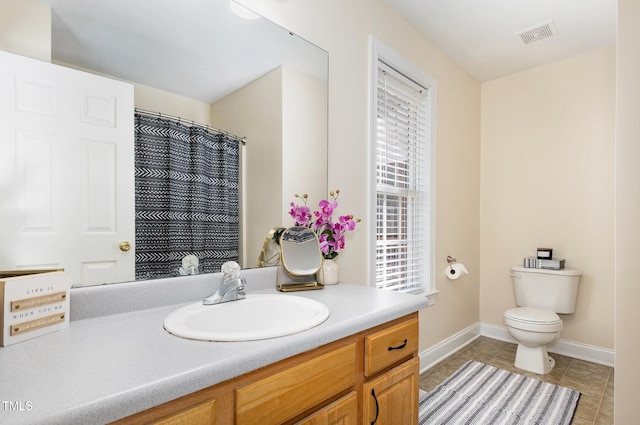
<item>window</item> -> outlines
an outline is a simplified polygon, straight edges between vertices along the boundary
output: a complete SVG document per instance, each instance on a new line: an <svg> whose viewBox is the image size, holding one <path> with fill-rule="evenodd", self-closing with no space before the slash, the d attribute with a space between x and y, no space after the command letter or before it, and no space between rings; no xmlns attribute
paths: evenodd
<svg viewBox="0 0 640 425"><path fill-rule="evenodd" d="M433 221L431 216L433 193L432 187L433 133L432 128L435 85L425 77L423 82L398 69L407 67L406 61L400 66L385 56L375 54L374 72L375 85L372 89L375 104L372 108L374 127L372 131L373 191L376 242L374 258L375 270L375 284L377 288L413 293L434 292L432 257ZM372 49L378 53L380 45L375 44Z"/></svg>

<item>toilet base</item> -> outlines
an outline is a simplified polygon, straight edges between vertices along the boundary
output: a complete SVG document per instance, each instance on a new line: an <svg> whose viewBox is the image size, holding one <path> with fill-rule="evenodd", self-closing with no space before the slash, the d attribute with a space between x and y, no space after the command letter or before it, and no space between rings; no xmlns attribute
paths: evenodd
<svg viewBox="0 0 640 425"><path fill-rule="evenodd" d="M548 374L555 367L555 359L548 355L546 346L530 347L520 343L518 344L515 361L515 367L538 374Z"/></svg>

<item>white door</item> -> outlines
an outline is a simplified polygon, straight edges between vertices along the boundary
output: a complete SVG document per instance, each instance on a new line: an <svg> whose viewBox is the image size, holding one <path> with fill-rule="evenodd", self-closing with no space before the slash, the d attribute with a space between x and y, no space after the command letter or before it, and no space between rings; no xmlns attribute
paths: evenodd
<svg viewBox="0 0 640 425"><path fill-rule="evenodd" d="M0 270L21 269L63 268L71 274L73 285L83 285L134 280L135 269L134 168L134 124L133 87L129 84L0 51ZM126 252L120 249L121 242L129 242L132 248Z"/></svg>

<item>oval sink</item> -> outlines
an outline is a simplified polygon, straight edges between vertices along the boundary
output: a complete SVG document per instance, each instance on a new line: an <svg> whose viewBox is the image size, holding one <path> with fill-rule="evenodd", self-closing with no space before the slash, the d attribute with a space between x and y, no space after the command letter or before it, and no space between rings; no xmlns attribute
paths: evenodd
<svg viewBox="0 0 640 425"><path fill-rule="evenodd" d="M306 330L323 323L329 316L329 310L325 305L314 300L292 295L248 294L245 299L213 305L204 305L200 302L183 307L171 313L165 318L164 327L170 334L191 339L214 341L245 341L265 339L288 335Z"/></svg>

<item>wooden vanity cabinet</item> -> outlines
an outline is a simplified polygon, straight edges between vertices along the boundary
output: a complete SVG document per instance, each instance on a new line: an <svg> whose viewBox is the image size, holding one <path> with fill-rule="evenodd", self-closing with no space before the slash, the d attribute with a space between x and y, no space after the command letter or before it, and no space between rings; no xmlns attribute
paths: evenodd
<svg viewBox="0 0 640 425"><path fill-rule="evenodd" d="M253 424L324 425L384 425L412 425L417 423L419 367L418 348L418 315L414 313L409 315L267 366L241 376L119 420L114 424L149 424L172 425L185 424L249 425Z"/></svg>

